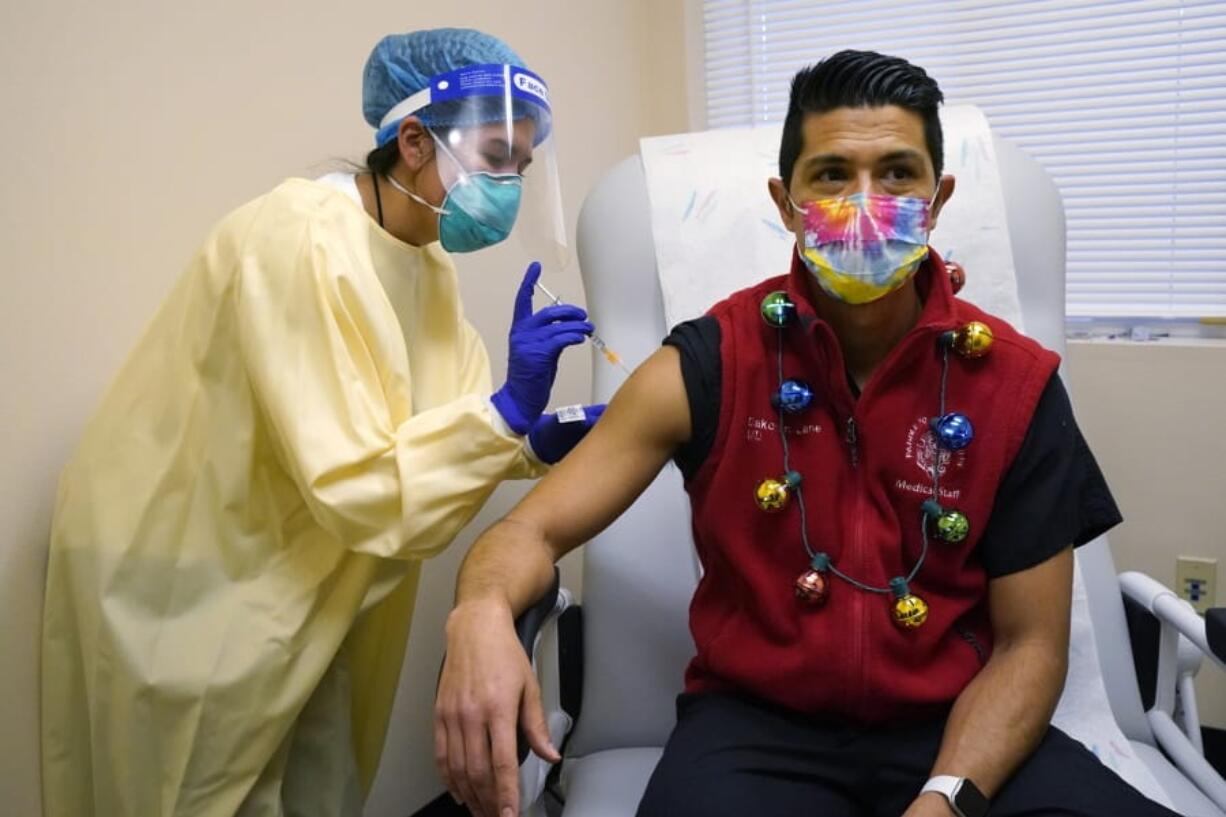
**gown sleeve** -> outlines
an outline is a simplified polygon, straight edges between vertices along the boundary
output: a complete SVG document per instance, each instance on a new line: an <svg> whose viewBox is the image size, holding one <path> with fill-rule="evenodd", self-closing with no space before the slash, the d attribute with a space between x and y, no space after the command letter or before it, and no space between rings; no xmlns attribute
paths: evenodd
<svg viewBox="0 0 1226 817"><path fill-rule="evenodd" d="M352 550L386 558L422 559L441 551L476 513L502 478L535 471L524 454L524 441L496 420L490 401L488 357L480 338L466 324L460 333L460 397L417 413L405 408L403 384L409 380L403 337L373 269L354 269L352 253L328 251L337 239L309 221L301 232L244 252L235 297L242 361L267 424L277 456L294 481L316 522Z"/></svg>

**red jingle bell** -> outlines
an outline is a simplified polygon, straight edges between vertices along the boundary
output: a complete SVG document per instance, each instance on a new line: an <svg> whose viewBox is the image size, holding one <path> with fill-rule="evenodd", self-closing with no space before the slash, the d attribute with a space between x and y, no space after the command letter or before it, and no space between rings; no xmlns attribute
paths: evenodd
<svg viewBox="0 0 1226 817"><path fill-rule="evenodd" d="M966 274L965 269L958 263L946 259L945 264L950 281L953 294L957 294L965 285L966 281Z"/></svg>
<svg viewBox="0 0 1226 817"><path fill-rule="evenodd" d="M795 586L795 592L798 599L809 606L818 607L824 605L828 596L828 582L826 578L821 572L814 570L808 570L796 579Z"/></svg>

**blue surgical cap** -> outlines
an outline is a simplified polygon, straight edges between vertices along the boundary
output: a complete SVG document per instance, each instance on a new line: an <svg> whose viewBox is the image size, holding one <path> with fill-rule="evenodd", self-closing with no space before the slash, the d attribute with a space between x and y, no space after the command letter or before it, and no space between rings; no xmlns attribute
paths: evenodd
<svg viewBox="0 0 1226 817"><path fill-rule="evenodd" d="M384 37L375 47L366 63L363 80L363 109L365 120L373 127L379 130L382 118L395 106L413 94L426 88L433 76L470 65L491 64L506 64L527 68L519 57L507 44L492 36L472 29L440 28ZM456 124L428 108L416 114L427 127L438 128Z"/></svg>

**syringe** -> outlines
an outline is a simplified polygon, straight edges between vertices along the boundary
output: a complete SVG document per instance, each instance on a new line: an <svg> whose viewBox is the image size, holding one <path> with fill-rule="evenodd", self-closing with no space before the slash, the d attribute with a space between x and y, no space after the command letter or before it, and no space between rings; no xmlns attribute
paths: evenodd
<svg viewBox="0 0 1226 817"><path fill-rule="evenodd" d="M624 363L618 354L611 349L594 331L590 336L591 343L603 356L608 362L621 368L628 375L632 374L630 370ZM555 295L538 280L535 286L557 306L562 301Z"/></svg>

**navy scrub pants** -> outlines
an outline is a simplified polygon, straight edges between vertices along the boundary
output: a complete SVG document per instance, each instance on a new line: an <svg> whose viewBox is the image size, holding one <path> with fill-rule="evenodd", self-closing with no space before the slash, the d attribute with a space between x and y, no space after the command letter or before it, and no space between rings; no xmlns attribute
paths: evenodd
<svg viewBox="0 0 1226 817"><path fill-rule="evenodd" d="M945 720L943 716L922 724L870 731L845 725L807 721L796 714L743 698L720 694L682 695L678 700L678 721L636 814L643 817L899 817L919 793L938 754ZM1084 817L1179 817L1133 790L1081 744L1053 727L1030 757L991 802L990 817L1020 817L1024 815L1063 815Z"/></svg>

